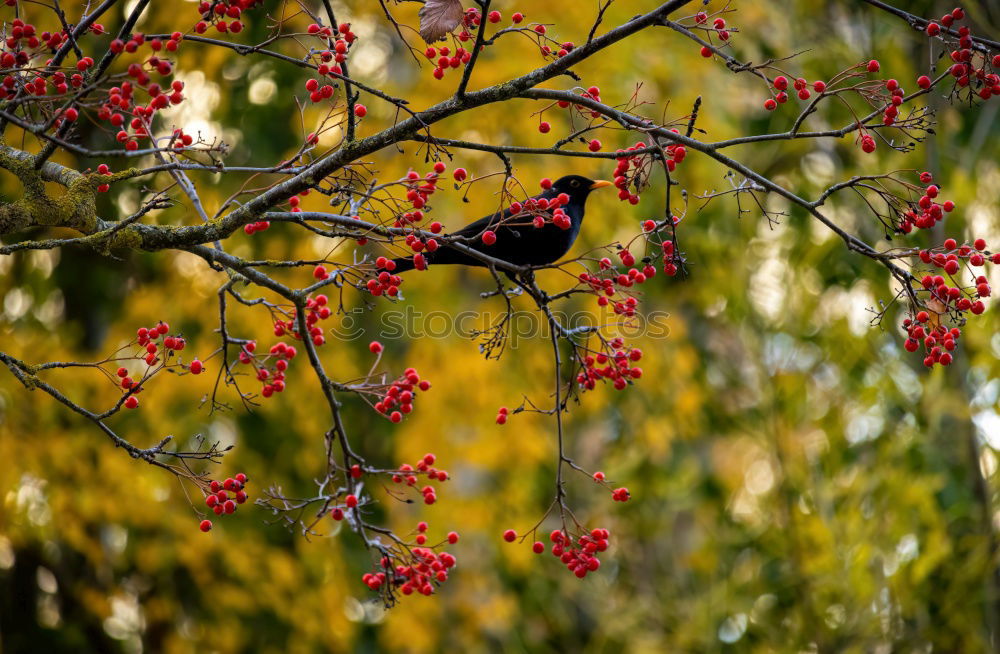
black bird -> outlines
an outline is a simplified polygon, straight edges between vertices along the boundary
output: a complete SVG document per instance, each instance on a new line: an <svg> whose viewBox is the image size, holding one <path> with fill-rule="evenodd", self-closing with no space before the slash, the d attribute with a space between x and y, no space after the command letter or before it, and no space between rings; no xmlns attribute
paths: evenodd
<svg viewBox="0 0 1000 654"><path fill-rule="evenodd" d="M613 184L602 180L595 181L579 175L571 175L560 178L534 200L544 199L550 201L565 193L569 200L559 206L569 219L569 226L564 229L548 218L542 227L534 227L533 222L534 216L526 208L516 215L509 209L482 218L449 235L466 237L470 240L464 244L469 248L517 266L550 264L562 258L569 250L580 232L586 200L592 190ZM455 264L471 266L486 266L485 262L447 245L441 245L436 251L423 251L428 264ZM394 259L396 266L392 272L396 274L414 269L413 257ZM482 237L489 230L496 235L496 242L488 246Z"/></svg>

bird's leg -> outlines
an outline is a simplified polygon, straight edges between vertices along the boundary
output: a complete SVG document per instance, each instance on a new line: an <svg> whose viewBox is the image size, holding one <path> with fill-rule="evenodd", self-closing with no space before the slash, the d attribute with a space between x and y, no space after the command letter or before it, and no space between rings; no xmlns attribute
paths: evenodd
<svg viewBox="0 0 1000 654"><path fill-rule="evenodd" d="M524 292L524 288L519 285L517 279L516 274L509 271L505 271L506 276L513 282L516 286L505 292L508 298L515 297L519 297Z"/></svg>
<svg viewBox="0 0 1000 654"><path fill-rule="evenodd" d="M522 278L513 274L508 273L511 278L520 287L522 291L526 292L541 305L547 305L550 300L549 295L535 284L534 274L533 270L529 270L524 273Z"/></svg>
<svg viewBox="0 0 1000 654"><path fill-rule="evenodd" d="M485 299L496 296L503 296L510 298L518 297L523 294L523 289L519 287L510 288L501 287L490 291L485 291L480 294L481 299Z"/></svg>
<svg viewBox="0 0 1000 654"><path fill-rule="evenodd" d="M494 266L487 266L494 278L498 287L494 290L481 292L480 297L483 299L502 295L506 298L519 297L523 292L523 288L519 287L507 289ZM504 272L508 278L516 284L517 281L512 272L504 270Z"/></svg>

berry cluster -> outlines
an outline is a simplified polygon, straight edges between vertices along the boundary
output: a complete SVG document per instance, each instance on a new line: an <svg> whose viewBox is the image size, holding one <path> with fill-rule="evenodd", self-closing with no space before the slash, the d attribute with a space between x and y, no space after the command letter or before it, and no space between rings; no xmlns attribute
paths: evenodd
<svg viewBox="0 0 1000 654"><path fill-rule="evenodd" d="M417 474L425 474L430 481L446 482L449 477L447 471L433 467L436 460L435 454L427 453L415 465L405 464L401 465L397 471L393 472L392 477L393 482L398 484L405 483L409 486L417 486ZM436 491L431 485L426 485L420 489L424 499L424 503L430 505L436 503Z"/></svg>
<svg viewBox="0 0 1000 654"><path fill-rule="evenodd" d="M441 161L434 163L433 170L428 172L422 177L418 172L410 170L402 182L406 190L406 200L413 210L402 211L396 218L393 227L398 228L412 227L425 220L428 200L438 189L437 185L448 166ZM382 271L376 279L367 282L368 291L377 296L384 293L391 296L397 296L401 278L391 274L396 264L391 260L380 256L376 261L376 268ZM422 251L434 252L439 246L436 239L413 233L408 233L405 238L405 243L414 254L414 267L418 270L426 270L427 260ZM461 182L467 177L466 169L457 169L454 173L455 180ZM443 228L441 224L435 221L427 227L434 234L439 234Z"/></svg>
<svg viewBox="0 0 1000 654"><path fill-rule="evenodd" d="M931 20L926 26L925 30L928 36L934 37L940 34L942 25L947 28L951 28L956 20L962 20L965 16L964 10L960 8L956 8L945 14L939 20L940 24Z"/></svg>
<svg viewBox="0 0 1000 654"><path fill-rule="evenodd" d="M905 92L895 79L889 79L884 84L878 83L875 90L868 84L834 89L833 85L838 82L867 73L877 73L881 67L878 59L862 63L836 76L830 83L820 80L809 83L805 78L799 77L792 80L791 85L798 98L803 101L809 100L813 92L821 94L845 91L857 91L864 97L874 104L881 107L883 124L889 126L895 124L901 106L905 98ZM769 111L774 111L780 105L788 102L789 77L781 74L771 80L772 96L764 101L764 108ZM876 139L860 124L856 141L864 153L873 153L877 148ZM918 79L918 85L925 89L930 87L931 80L925 76Z"/></svg>
<svg viewBox="0 0 1000 654"><path fill-rule="evenodd" d="M381 256L376 259L376 267L379 271L376 277L368 280L366 284L367 290L374 296L380 296L384 294L393 297L397 296L399 292L399 287L402 283L402 277L391 273L397 267L394 260ZM422 254L418 254L414 256L415 267L420 266L418 269L426 269L426 261Z"/></svg>
<svg viewBox="0 0 1000 654"><path fill-rule="evenodd" d="M67 31L51 32L45 31L39 34L34 24L25 22L19 18L12 20L10 31L5 40L6 47L10 52L4 53L2 64L5 69L16 65L20 66L26 64L31 55L18 49L33 50L43 46L55 52L69 37ZM96 35L105 34L103 24L95 23L90 26L89 31ZM7 2L8 6L15 3Z"/></svg>
<svg viewBox="0 0 1000 654"><path fill-rule="evenodd" d="M640 361L643 352L637 348L626 348L622 338L617 337L606 342L607 352L601 351L594 354L587 354L579 362L583 369L577 374L576 380L582 389L593 390L598 380L611 380L615 389L622 390L633 380L642 377L642 369L631 364Z"/></svg>
<svg viewBox="0 0 1000 654"><path fill-rule="evenodd" d="M950 329L939 323L935 326L928 326L927 330L922 323L928 322L930 314L926 311L921 311L917 313L915 321L908 318L903 321L903 327L908 336L903 347L910 352L915 352L922 344L925 348L927 353L924 359L924 365L932 368L936 363L947 367L953 360L953 356L950 351L955 350L956 342L960 335L960 330L957 326Z"/></svg>
<svg viewBox="0 0 1000 654"><path fill-rule="evenodd" d="M451 68L457 68L471 60L471 53L462 47L458 47L453 51L447 46L440 46L439 48L429 47L424 52L425 56L430 60L435 62L436 66L433 71L434 78L439 80L443 78L447 70Z"/></svg>
<svg viewBox="0 0 1000 654"><path fill-rule="evenodd" d="M347 60L351 46L357 39L357 35L351 31L349 23L343 23L334 28L321 26L314 23L308 26L307 33L324 40L326 48L318 51L314 51L312 56L316 66L318 75L322 78L329 77L335 78L343 74L342 64ZM332 97L334 89L330 84L324 84L322 80L311 79L306 82L305 88L310 94L310 100L314 103ZM365 114L367 109L360 105L362 111L355 110L355 114L362 118Z"/></svg>
<svg viewBox="0 0 1000 654"><path fill-rule="evenodd" d="M254 366L256 379L263 384L261 394L266 399L277 393L285 391L285 373L291 360L296 356L297 352L295 347L279 342L271 347L266 358L254 354L256 350L256 342L250 341L244 343L239 354L240 363Z"/></svg>
<svg viewBox="0 0 1000 654"><path fill-rule="evenodd" d="M627 488L623 487L613 489L612 494L612 500L620 502L627 502L631 497L630 493Z"/></svg>
<svg viewBox="0 0 1000 654"><path fill-rule="evenodd" d="M442 80L449 69L456 69L470 62L472 55L471 51L462 46L455 44L454 48L445 45L437 47L429 46L424 52L425 57L435 65L431 73L435 79ZM473 7L465 10L461 24L463 29L452 39L462 43L468 43L475 40L474 32L482 22L482 12L477 8ZM500 11L494 10L488 13L486 17L489 23L497 25L503 18ZM522 13L514 13L511 21L515 24L522 22L524 17ZM547 54L552 50L547 47L543 49L543 54ZM544 34L544 27L540 26L542 31L535 30L539 35Z"/></svg>
<svg viewBox="0 0 1000 654"><path fill-rule="evenodd" d="M402 422L403 416L412 412L417 391L426 391L430 389L431 385L429 381L421 379L415 368L407 368L402 376L387 387L382 398L374 404L375 411L387 416L392 423ZM376 342L374 345L382 346ZM393 409L398 405L398 410Z"/></svg>
<svg viewBox="0 0 1000 654"><path fill-rule="evenodd" d="M677 144L671 144L664 149L667 156L666 164L669 171L674 172L677 166L683 161L686 156L686 149L683 145ZM632 148L637 149L644 147L641 142L635 144ZM681 133L677 128L671 128L669 131L673 133Z"/></svg>
<svg viewBox="0 0 1000 654"><path fill-rule="evenodd" d="M6 40L6 47L0 57L0 64L5 69L26 66L34 55L21 48L25 46L33 51L44 41L45 47L55 51L66 37L65 32L51 34L47 32L42 33L40 42L34 26L16 19L12 22L11 33ZM26 71L20 75L10 73L4 76L0 94L0 99L12 98L21 90L29 95L42 96L48 94L48 81L45 75L39 74L33 77ZM67 78L66 73L62 71L52 72L51 79L57 94L64 95L72 88L80 88L84 82L83 72L93 65L93 58L83 57L77 63L78 72ZM67 115L66 119L72 121L76 117Z"/></svg>
<svg viewBox="0 0 1000 654"><path fill-rule="evenodd" d="M179 351L184 349L186 343L182 336L166 336L169 331L169 324L161 321L156 326L149 328L139 328L137 331L137 341L138 345L145 348L147 353L145 360L147 364L151 366L157 363L160 360L157 358L158 348L156 341L161 339L161 344L166 350Z"/></svg>
<svg viewBox="0 0 1000 654"><path fill-rule="evenodd" d="M569 229L572 225L572 221L562 208L562 206L569 203L570 199L566 193L561 193L554 198L529 198L523 202L512 202L510 206L512 218L523 217L531 217L533 228L540 229L550 223L563 230ZM548 178L543 178L540 182L540 186L544 191L552 188L552 181ZM488 245L492 245L495 241L495 236L491 241Z"/></svg>
<svg viewBox="0 0 1000 654"><path fill-rule="evenodd" d="M549 538L552 544L551 551L552 555L558 557L575 576L582 579L590 572L598 570L600 566L598 554L607 550L610 534L607 529L597 528L589 531L582 530L574 539L567 531L559 530L552 531ZM503 539L507 542L514 542L517 538L516 531L509 529L503 533ZM537 554L543 554L546 546L540 541L535 541L532 546L532 550Z"/></svg>
<svg viewBox="0 0 1000 654"><path fill-rule="evenodd" d="M130 377L128 371L125 367L119 367L116 374L120 379L120 385L129 395L124 402L124 406L130 409L134 409L138 407L139 401L136 395L142 391L141 384Z"/></svg>
<svg viewBox="0 0 1000 654"><path fill-rule="evenodd" d="M612 493L612 500L619 502L627 502L631 497L629 490L625 487L621 487L612 489L606 480L605 473L598 471L591 476L594 482L602 485Z"/></svg>
<svg viewBox="0 0 1000 654"><path fill-rule="evenodd" d="M963 266L981 267L988 263L1000 264L1000 253L989 254L986 250L986 242L979 238L971 245L959 245L955 239L947 239L941 248L919 251L920 261L941 269L956 285L950 287L944 276L927 274L921 280L922 291L928 295L923 310L915 310L901 325L908 335L903 347L910 352L915 352L922 346L925 352L924 364L928 367L938 364L947 366L952 362L957 340L961 333L959 326L947 327L943 324L943 316L951 315L956 325L964 325L966 312L980 316L986 309L983 300L991 295L991 288L985 275L975 275L973 287L965 287L954 281L954 276L959 273Z"/></svg>
<svg viewBox="0 0 1000 654"><path fill-rule="evenodd" d="M263 0L235 0L211 1L204 0L198 4L198 12L202 19L195 24L194 31L199 34L204 34L212 24L219 33L238 33L243 31L244 26L240 19L243 12L263 3ZM225 19L234 19L229 22Z"/></svg>
<svg viewBox="0 0 1000 654"><path fill-rule="evenodd" d="M426 173L423 178L414 170L409 171L403 183L407 190L405 199L413 206L414 212L404 212L396 221L394 226L399 227L419 223L424 217L424 213L420 210L424 209L430 197L438 190L437 185L441 175L447 171L447 165L439 161L434 164L433 170Z"/></svg>
<svg viewBox="0 0 1000 654"><path fill-rule="evenodd" d="M676 250L674 241L670 240L662 241L661 249L662 247L663 270L665 274L672 277L676 275L678 270L678 263L682 262L680 255ZM673 225L676 225L679 221L678 216L672 216Z"/></svg>
<svg viewBox="0 0 1000 654"><path fill-rule="evenodd" d="M707 24L708 18L707 13L702 11L695 14L695 23L698 28L706 32L710 39L714 36L724 43L729 42L730 34L724 18L718 17L713 20L712 27L701 27ZM706 58L712 57L713 49L707 46L703 46L700 51L701 55Z"/></svg>
<svg viewBox="0 0 1000 654"><path fill-rule="evenodd" d="M644 259L644 264L641 270L636 267L635 256L625 247L619 249L618 254L622 264L628 268L625 272L620 272L609 257L604 257L598 261L599 273L582 272L578 276L579 282L588 286L597 297L597 304L602 307L611 305L615 314L630 317L635 315L639 301L626 290L637 284L643 284L656 275L656 269L648 259ZM654 221L645 221L644 228L654 229L655 225L648 225ZM622 299L614 300L617 293L622 293ZM675 269L668 274L676 274Z"/></svg>
<svg viewBox="0 0 1000 654"><path fill-rule="evenodd" d="M929 185L924 189L924 194L920 197L915 206L911 205L901 216L897 230L902 233L907 234L915 227L922 229L929 229L944 218L944 214L952 212L955 208L955 203L949 200L939 203L937 200L940 193L939 187L933 184L933 179L930 172L921 172L919 178L921 183Z"/></svg>
<svg viewBox="0 0 1000 654"><path fill-rule="evenodd" d="M894 124L899 112L899 107L904 101L905 95L905 91L895 79L890 79L885 82L885 88L890 94L888 103L883 108L883 124L889 126Z"/></svg>
<svg viewBox="0 0 1000 654"><path fill-rule="evenodd" d="M332 313L328 305L328 299L326 295L320 294L312 298L308 298L305 305L306 313L305 321L309 332L309 337L313 344L318 347L325 344L325 337L322 328L317 325L322 320L328 319ZM298 329L297 310L293 309L287 320L275 319L274 324L274 335L279 337L289 334L297 340L302 340L302 335Z"/></svg>
<svg viewBox="0 0 1000 654"><path fill-rule="evenodd" d="M244 489L248 481L247 476L242 472L221 482L211 479L205 498L205 504L218 516L235 513L238 505L243 504L247 501L248 497ZM200 527L201 531L206 532L212 530L213 524L209 519L201 520Z"/></svg>
<svg viewBox="0 0 1000 654"><path fill-rule="evenodd" d="M1000 96L1000 76L995 71L1000 68L1000 55L994 55L991 59L987 53L977 51L973 48L974 44L969 27L963 25L958 28L958 48L949 53L953 63L949 70L950 75L955 79L955 92L968 88L970 97L975 95L984 101L993 96ZM941 36L943 32L942 25L947 28L966 17L962 8L956 8L941 17L940 22L929 22L925 29L928 36L933 37Z"/></svg>
<svg viewBox="0 0 1000 654"><path fill-rule="evenodd" d="M0 53L0 67L12 72L4 76L0 92L0 100L14 97L19 92L41 97L48 93L48 82L46 78L50 75L58 95L65 95L70 88L80 88L84 82L83 73L93 65L93 59L89 57L81 57L76 64L77 72L72 74L67 80L66 73L62 71L49 72L47 71L15 73L12 69L27 66L33 57L56 52L69 38L69 34L64 30L53 32L46 31L39 33L34 24L15 18L12 22ZM94 22L89 29L91 33L99 35L105 32L103 25ZM67 113L66 119L75 120L76 115Z"/></svg>
<svg viewBox="0 0 1000 654"><path fill-rule="evenodd" d="M131 376L127 368L122 366L116 369L117 385L125 391L124 407L130 409L138 408L140 400L136 396L143 391L142 383L146 381L161 369L167 367L185 369L192 374L198 375L205 370L204 364L196 358L186 365L179 361L171 366L164 361L162 368L149 369L161 363L161 355L163 360L169 360L172 355L186 348L186 340L178 335L168 335L170 328L166 322L161 321L152 327L137 328L135 344L140 348L131 358L143 361L147 366L146 370L138 381Z"/></svg>
<svg viewBox="0 0 1000 654"><path fill-rule="evenodd" d="M778 75L771 82L774 90L773 97L766 99L763 106L769 111L773 111L781 104L785 104L788 100L789 79L784 75ZM811 93L809 89L809 84L805 79L800 77L795 79L792 84L798 98L803 101L807 100L811 97ZM817 93L822 93L826 91L827 87L826 82L818 80L812 83L813 90Z"/></svg>
<svg viewBox="0 0 1000 654"><path fill-rule="evenodd" d="M389 557L385 556L379 561L383 572L367 573L361 579L371 590L378 590L386 583L387 577L386 571L392 574L391 581L403 595L410 595L416 592L426 596L432 595L436 587L447 581L450 569L456 565L457 559L452 554L443 551L439 553L430 548L417 546L411 549L407 560L393 566Z"/></svg>
<svg viewBox="0 0 1000 654"><path fill-rule="evenodd" d="M578 278L580 282L588 285L594 293L598 294L597 304L602 307L611 305L616 314L630 317L634 315L639 301L631 295L622 301L611 301L618 291L616 287L627 288L631 287L635 284L641 284L656 274L655 268L647 263L642 272L631 266L627 273L619 273L615 275L603 277L586 272L581 273ZM622 250L619 254L623 259L623 263L630 261L624 265L630 266L634 265L634 256L626 250ZM600 269L612 272L612 260L606 257L600 260L599 265Z"/></svg>
<svg viewBox="0 0 1000 654"><path fill-rule="evenodd" d="M632 496L625 487L617 488L612 489L605 479L604 473L599 470L590 477L595 481L593 482L600 484L611 491L611 498L616 502L628 502Z"/></svg>
<svg viewBox="0 0 1000 654"><path fill-rule="evenodd" d="M127 74L134 81L124 80L120 85L111 87L96 114L99 120L108 122L117 130L116 138L129 151L138 149L140 139L150 138L149 125L156 111L181 103L184 99L182 82L175 79L167 89L151 81L151 72L166 77L172 74L174 65L154 54L141 63L133 62L127 67ZM35 26L15 18L0 58L0 65L9 70L0 88L0 99L11 97L19 93L26 93L37 97L46 96L53 90L52 102L84 86L87 72L94 66L94 58L81 56L76 63L76 72L70 75L61 70L51 71L45 68L15 72L14 68L28 65L32 58L60 47L69 36L64 32L36 34ZM162 50L175 51L182 38L181 32L175 32L166 43L158 39L147 40L142 33L133 34L127 42L117 38L111 42L109 48L112 54L133 53L146 44L155 52ZM80 109L71 106L54 109L52 124L57 129L67 123L75 122L80 117ZM180 131L175 133L175 148L180 149L192 143L192 139ZM134 95L138 87L149 97L146 104L138 104ZM90 28L93 33L99 34L104 32L102 25L96 24Z"/></svg>
<svg viewBox="0 0 1000 654"><path fill-rule="evenodd" d="M645 180L648 176L648 167L652 160L650 156L636 155L628 155L628 153L645 148L645 144L640 141L628 148L616 152L622 156L617 161L616 167L613 173L613 182L618 191L618 197L620 201L627 201L634 206L639 203L640 180ZM672 150L667 149L671 156L667 160L668 169L673 171L686 154L686 150L682 146L679 151L676 146ZM628 191L630 185L637 189L635 193Z"/></svg>

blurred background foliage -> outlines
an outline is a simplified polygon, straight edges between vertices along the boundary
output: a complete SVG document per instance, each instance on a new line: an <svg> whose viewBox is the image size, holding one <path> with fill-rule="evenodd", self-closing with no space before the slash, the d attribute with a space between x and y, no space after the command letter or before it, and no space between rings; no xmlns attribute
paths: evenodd
<svg viewBox="0 0 1000 654"><path fill-rule="evenodd" d="M497 406L549 401L551 366L546 338L524 338L499 361L483 361L475 342L459 338L387 339L383 368L394 373L413 365L435 385L408 419L396 427L349 398L344 411L357 448L372 461L391 467L433 451L452 476L433 508L385 501L382 518L404 533L426 518L433 538L460 530L457 573L434 598L412 597L386 613L358 579L370 560L355 538L324 522L325 537L306 542L249 506L203 535L184 489L172 477L115 451L99 432L40 393L28 393L5 371L0 376L0 638L4 651L206 652L429 651L445 648L469 652L977 652L990 650L997 633L997 466L1000 333L991 308L965 331L956 365L929 373L901 347L896 306L878 327L870 310L893 296L887 274L797 210L772 197L767 206L790 214L775 226L726 197L705 204L692 196L730 187L722 167L693 153L676 176L692 200L680 233L691 277L645 284L643 308L668 313L669 337L634 340L645 351L643 380L624 393L600 387L566 419L570 454L581 464L629 487L634 499L623 506L582 475L569 475L570 503L588 526L610 528L613 543L599 572L580 582L550 557L501 542L500 531L534 525L552 498L555 450L552 418L523 413L496 427ZM129 341L136 327L165 319L187 336L192 355L215 349L216 291L223 278L183 252L106 258L89 251L64 249L0 257L0 345L28 361L101 359ZM913 234L905 243L930 246L946 237L982 237L1000 246L997 101L971 111L936 97L939 131L910 155L862 155L853 140L780 142L734 148L728 153L808 198L850 175L927 168L959 207L936 234ZM248 472L252 497L274 482L293 495L310 493L323 464L322 434L328 420L318 391L301 364L290 369L289 391L252 412L209 413L199 404L215 376L158 379L143 396L141 409L113 419L115 429L142 447L171 434L183 445L198 435L235 446L215 476ZM698 126L710 140L788 128L794 108L766 113L759 79L731 73L676 33L647 30L575 69L613 105L637 92L651 114L681 119L702 96ZM176 66L190 100L168 114L189 132L220 136L233 146L228 164L268 164L293 153L320 117L317 108L297 109L305 75L277 62L185 42ZM813 81L873 57L906 87L929 68L928 43L900 21L861 3L769 0L733 3L734 55L753 62L800 52L785 68ZM405 51L375 2L333 2L360 38L352 73L422 108L452 93L457 75L438 82ZM537 133L539 103L516 101L445 121L433 130L439 136L532 146L547 146L568 124L552 110L553 136ZM478 296L493 285L487 272L442 269L406 278L404 304L422 310L500 312L503 301ZM634 234L641 219L663 215L659 186L633 207L607 194L593 196L576 253ZM584 41L598 3L560 0L528 5L501 0L504 21L518 9L562 40ZM260 236L234 235L228 246L234 254L258 257L324 256L330 244L278 224ZM324 347L324 362L339 380L365 373L372 359L365 346L378 333L384 302L369 314L350 314L364 335ZM472 86L493 83L541 64L528 39L508 37L482 60ZM531 189L542 176L612 174L609 162L515 156L516 175ZM475 186L466 203L451 189L435 197L435 215L451 228L494 209L493 177ZM106 407L117 395L96 373L59 370L46 376L87 407ZM890 246L858 198L842 194L826 207L838 222L883 247ZM194 3L153 3L137 27L148 34L186 28L197 20ZM415 143L372 157L380 181L429 167ZM229 318L233 334L273 342L266 314L234 307ZM138 184L117 186L103 199L103 215L127 216L145 191ZM210 211L238 188L237 176L195 176ZM966 5L975 33L998 34L1000 15L986 2ZM493 154L456 151L454 162L479 175L503 171ZM363 135L391 122L394 109L369 98ZM615 2L603 24L618 24L656 3ZM812 127L842 126L850 117L840 108L810 118ZM936 17L952 6L920 0L904 3L914 13ZM239 39L248 43L267 34L258 10ZM182 205L153 219L180 224L198 219ZM610 130L600 135L607 148L626 147L635 137ZM416 6L392 7L400 19L415 25ZM83 140L105 146L111 137L95 128ZM16 181L4 175L3 198L18 197ZM309 282L305 270L280 277L299 286ZM324 198L310 196L303 206L322 211ZM101 162L62 158L82 168ZM546 275L550 289L566 281Z"/></svg>

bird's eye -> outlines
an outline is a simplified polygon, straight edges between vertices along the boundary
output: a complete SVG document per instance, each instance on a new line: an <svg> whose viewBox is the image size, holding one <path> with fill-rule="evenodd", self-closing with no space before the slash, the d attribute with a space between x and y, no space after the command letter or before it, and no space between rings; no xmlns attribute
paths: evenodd
<svg viewBox="0 0 1000 654"><path fill-rule="evenodd" d="M576 180L572 180L570 183L571 186L574 187L574 188L579 186L579 182Z"/></svg>

